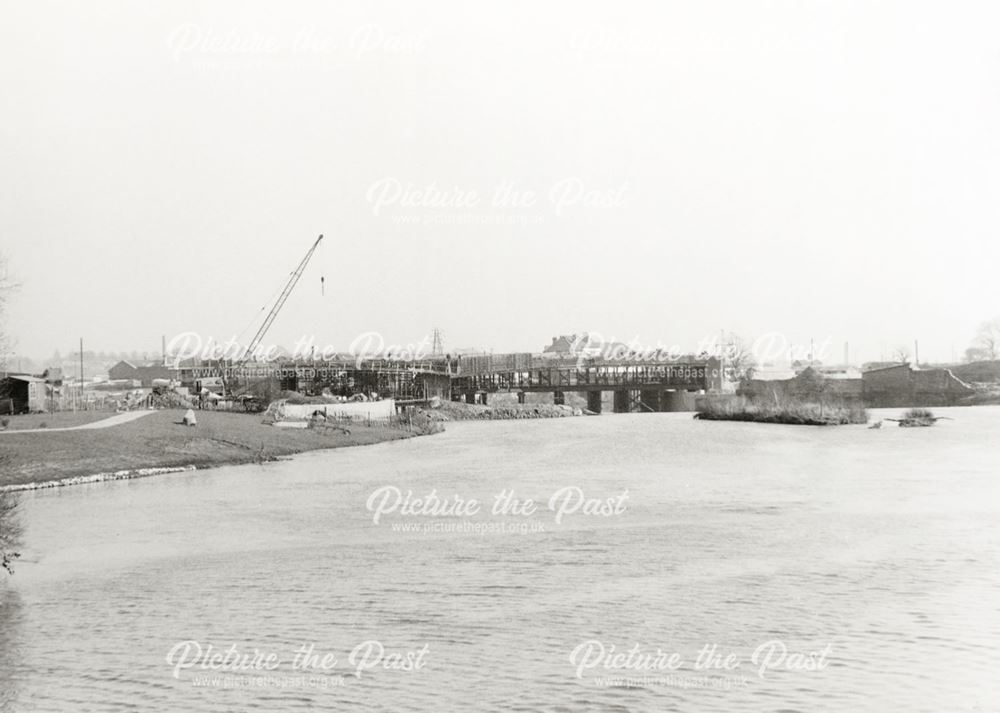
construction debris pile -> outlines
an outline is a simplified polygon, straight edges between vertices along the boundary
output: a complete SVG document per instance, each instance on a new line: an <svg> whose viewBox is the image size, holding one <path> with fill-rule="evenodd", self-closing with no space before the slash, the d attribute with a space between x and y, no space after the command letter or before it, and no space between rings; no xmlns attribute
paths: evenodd
<svg viewBox="0 0 1000 713"><path fill-rule="evenodd" d="M480 405L449 401L440 401L437 408L422 408L417 410L418 414L433 421L492 420L550 418L557 418L583 415L582 409L566 405L544 404L532 404L501 406Z"/></svg>
<svg viewBox="0 0 1000 713"><path fill-rule="evenodd" d="M170 409L174 408L181 409L191 409L195 406L191 400L174 391L165 391L160 393L154 392L148 396L148 403L149 407L159 409Z"/></svg>

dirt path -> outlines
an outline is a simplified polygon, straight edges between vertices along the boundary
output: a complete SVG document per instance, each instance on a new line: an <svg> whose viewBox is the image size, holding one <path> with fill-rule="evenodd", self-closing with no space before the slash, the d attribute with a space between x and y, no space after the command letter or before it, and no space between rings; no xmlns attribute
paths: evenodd
<svg viewBox="0 0 1000 713"><path fill-rule="evenodd" d="M117 414L101 420L77 426L56 428L14 429L0 431L0 434L6 433L17 434L29 433L70 431L90 429L102 429L136 420L155 412L156 411L130 411Z"/></svg>

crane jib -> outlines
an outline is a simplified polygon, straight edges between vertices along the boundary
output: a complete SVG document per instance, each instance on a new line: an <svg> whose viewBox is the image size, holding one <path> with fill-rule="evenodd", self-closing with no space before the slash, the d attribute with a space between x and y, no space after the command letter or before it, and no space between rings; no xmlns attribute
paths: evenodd
<svg viewBox="0 0 1000 713"><path fill-rule="evenodd" d="M304 271L312 256L323 239L322 233L308 251L291 275L283 290L245 351L238 363L245 362L254 354L274 320Z"/></svg>

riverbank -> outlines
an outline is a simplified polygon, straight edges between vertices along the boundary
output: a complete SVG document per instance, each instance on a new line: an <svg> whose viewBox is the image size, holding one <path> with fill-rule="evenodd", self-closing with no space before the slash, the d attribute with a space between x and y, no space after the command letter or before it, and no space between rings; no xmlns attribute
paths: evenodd
<svg viewBox="0 0 1000 713"><path fill-rule="evenodd" d="M43 428L68 428L77 427L100 421L114 414L102 411L65 412L34 414L8 415L0 417L0 432L28 430Z"/></svg>
<svg viewBox="0 0 1000 713"><path fill-rule="evenodd" d="M260 423L260 415L205 411L197 412L198 424L195 428L180 425L183 411L163 409L135 421L103 429L21 433L8 432L0 440L0 487L59 482L69 483L142 476L194 467L199 469L234 464L261 462L312 450L365 445L407 438L418 434L404 429L379 426L350 425L349 433L326 429L280 429Z"/></svg>
<svg viewBox="0 0 1000 713"><path fill-rule="evenodd" d="M850 405L834 405L804 402L788 402L780 404L762 404L742 397L730 398L710 398L701 402L694 418L702 420L737 421L793 425L832 425L865 424L869 420L865 407Z"/></svg>

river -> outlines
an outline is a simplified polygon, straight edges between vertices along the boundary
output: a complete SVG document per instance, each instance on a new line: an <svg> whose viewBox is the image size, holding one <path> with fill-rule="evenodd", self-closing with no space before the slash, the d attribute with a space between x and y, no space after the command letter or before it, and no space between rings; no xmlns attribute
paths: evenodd
<svg viewBox="0 0 1000 713"><path fill-rule="evenodd" d="M303 454L287 461L39 491L24 494L25 546L15 574L0 589L0 706L10 711L163 710L212 711L375 710L866 711L1000 710L996 668L1000 635L1000 437L1000 407L935 410L955 418L924 429L845 427L823 428L695 421L687 414L624 415L533 421L454 423L441 435L373 446ZM432 491L458 514L445 518L400 511L392 488L426 499Z"/></svg>

